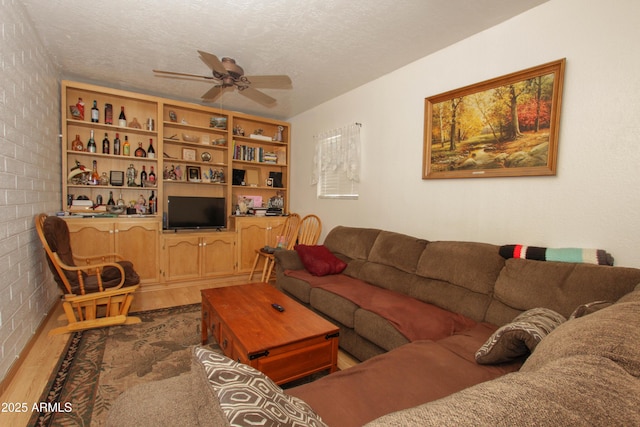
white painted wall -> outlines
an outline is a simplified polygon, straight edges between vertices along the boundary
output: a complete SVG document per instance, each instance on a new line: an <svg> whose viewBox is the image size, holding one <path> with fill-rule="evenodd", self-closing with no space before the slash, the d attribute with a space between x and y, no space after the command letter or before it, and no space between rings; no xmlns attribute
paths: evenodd
<svg viewBox="0 0 640 427"><path fill-rule="evenodd" d="M0 1L0 270L0 379L3 379L60 294L47 267L43 251L34 227L34 216L41 212L54 212L59 210L61 194L61 160L59 137L60 109L59 72L46 53L32 26L22 3L17 0Z"/></svg>
<svg viewBox="0 0 640 427"><path fill-rule="evenodd" d="M640 221L637 216L640 205L640 54L636 46L640 36L640 3L635 0L592 0L552 0L506 22L440 51L291 119L293 131L291 209L299 213L317 213L323 219L323 236L335 225L345 225L383 228L433 240L457 240L480 241L497 244L518 243L541 246L604 248L614 255L617 265L640 267ZM567 58L560 131L557 177L421 180L423 146L424 98L558 59ZM341 126L353 122L362 122L363 150L360 199L356 201L316 199L315 187L309 186L313 135L319 131Z"/></svg>

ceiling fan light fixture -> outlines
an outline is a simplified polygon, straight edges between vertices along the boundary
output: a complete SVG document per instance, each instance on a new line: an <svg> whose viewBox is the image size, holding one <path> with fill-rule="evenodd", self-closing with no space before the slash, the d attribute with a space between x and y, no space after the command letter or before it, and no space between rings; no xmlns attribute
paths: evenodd
<svg viewBox="0 0 640 427"><path fill-rule="evenodd" d="M190 77L208 80L214 80L218 82L207 92L201 98L205 101L214 101L222 95L223 91L235 89L244 96L267 107L275 106L276 100L270 96L256 89L257 88L286 89L291 89L291 79L285 75L253 76L245 77L243 68L239 66L233 58L224 57L220 60L217 56L203 51L198 50L201 59L211 70L213 77L198 76L196 75L166 71L154 70L155 73L168 77L181 78ZM252 83L255 87L251 87Z"/></svg>

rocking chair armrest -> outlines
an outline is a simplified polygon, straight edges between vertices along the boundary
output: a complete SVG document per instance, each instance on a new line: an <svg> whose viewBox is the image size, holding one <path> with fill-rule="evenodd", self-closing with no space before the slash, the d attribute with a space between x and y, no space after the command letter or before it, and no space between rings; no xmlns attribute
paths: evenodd
<svg viewBox="0 0 640 427"><path fill-rule="evenodd" d="M113 258L117 260L125 260L120 254L114 253L106 253L103 254L88 256L73 255L74 260L83 262L88 265L95 266L92 263L93 260L101 260L103 261L108 258Z"/></svg>
<svg viewBox="0 0 640 427"><path fill-rule="evenodd" d="M117 268L120 272L120 276L121 276L119 284L116 286L108 288L110 289L118 289L122 287L124 283L125 279L125 272L123 266L116 262L108 262L92 264L89 264L85 266L71 266L64 263L60 258L56 251L53 254L56 261L63 270L74 271L79 272L85 272L90 275L96 274L99 275L99 270L101 271L105 267L109 266Z"/></svg>

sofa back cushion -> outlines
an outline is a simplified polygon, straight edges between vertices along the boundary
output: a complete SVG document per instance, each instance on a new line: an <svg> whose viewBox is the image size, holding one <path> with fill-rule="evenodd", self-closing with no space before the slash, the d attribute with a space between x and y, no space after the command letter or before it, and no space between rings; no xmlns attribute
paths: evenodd
<svg viewBox="0 0 640 427"><path fill-rule="evenodd" d="M621 302L588 315L565 322L540 342L532 354L521 368L522 372L535 371L552 362L569 356L580 355L594 356L609 359L635 377L640 377L640 353L637 348L640 341L640 290L638 290Z"/></svg>
<svg viewBox="0 0 640 427"><path fill-rule="evenodd" d="M471 291L486 294L491 293L495 282L500 273L505 261L498 253L498 246L484 243L448 241L429 242L421 255L417 267L416 274L426 278L435 279L465 288Z"/></svg>
<svg viewBox="0 0 640 427"><path fill-rule="evenodd" d="M625 294L632 291L640 281L640 269L569 263L551 262L517 259L508 259L495 284L495 294L485 320L497 325L506 324L521 312L537 307L549 308L567 317L581 304L602 300L615 301Z"/></svg>
<svg viewBox="0 0 640 427"><path fill-rule="evenodd" d="M379 229L358 228L341 226L337 226L329 232L324 241L324 245L332 252L344 259L345 257L349 259L364 260L368 258L371 249L380 231Z"/></svg>
<svg viewBox="0 0 640 427"><path fill-rule="evenodd" d="M409 273L415 273L417 264L424 250L428 243L426 240L398 233L386 231L381 231L375 241L368 257L368 261L384 265L390 266Z"/></svg>

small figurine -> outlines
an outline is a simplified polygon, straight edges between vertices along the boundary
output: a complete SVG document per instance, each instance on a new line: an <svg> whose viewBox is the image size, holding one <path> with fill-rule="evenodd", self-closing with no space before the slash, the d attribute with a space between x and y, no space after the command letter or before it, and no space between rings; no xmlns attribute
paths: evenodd
<svg viewBox="0 0 640 427"><path fill-rule="evenodd" d="M182 180L182 171L180 167L180 165L179 165L175 167L175 178L178 180Z"/></svg>
<svg viewBox="0 0 640 427"><path fill-rule="evenodd" d="M278 142L282 142L283 140L283 133L284 127L282 126L278 126L277 129L278 129L276 134L273 139L274 141Z"/></svg>
<svg viewBox="0 0 640 427"><path fill-rule="evenodd" d="M126 173L127 177L127 186L132 187L137 187L135 180L137 176L137 172L133 164L130 164L129 168L128 168Z"/></svg>

